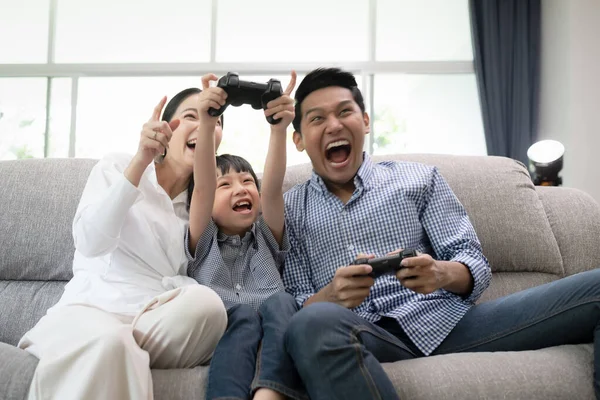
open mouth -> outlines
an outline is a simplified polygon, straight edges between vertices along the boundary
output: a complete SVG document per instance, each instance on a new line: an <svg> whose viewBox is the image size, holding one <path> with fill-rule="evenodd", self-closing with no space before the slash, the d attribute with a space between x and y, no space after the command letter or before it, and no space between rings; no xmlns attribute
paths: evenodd
<svg viewBox="0 0 600 400"><path fill-rule="evenodd" d="M193 139L192 139L187 142L186 141L186 146L190 149L194 150L196 146L196 143L197 139L195 138Z"/></svg>
<svg viewBox="0 0 600 400"><path fill-rule="evenodd" d="M341 164L347 161L350 155L352 149L349 141L344 139L333 142L328 145L325 152L326 159L333 164Z"/></svg>
<svg viewBox="0 0 600 400"><path fill-rule="evenodd" d="M249 201L245 200L243 200L234 204L233 209L236 213L237 212L245 214L249 213L252 209L252 205Z"/></svg>

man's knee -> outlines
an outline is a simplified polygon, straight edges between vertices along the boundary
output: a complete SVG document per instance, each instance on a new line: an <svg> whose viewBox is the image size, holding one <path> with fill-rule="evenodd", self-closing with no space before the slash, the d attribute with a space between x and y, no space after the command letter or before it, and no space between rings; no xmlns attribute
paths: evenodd
<svg viewBox="0 0 600 400"><path fill-rule="evenodd" d="M311 305L298 311L292 318L285 335L285 343L289 351L293 351L294 348L301 349L305 349L312 348L316 349L321 348L328 338L332 338L335 331L340 329L340 319L342 314L346 309L336 304L328 302L319 302Z"/></svg>

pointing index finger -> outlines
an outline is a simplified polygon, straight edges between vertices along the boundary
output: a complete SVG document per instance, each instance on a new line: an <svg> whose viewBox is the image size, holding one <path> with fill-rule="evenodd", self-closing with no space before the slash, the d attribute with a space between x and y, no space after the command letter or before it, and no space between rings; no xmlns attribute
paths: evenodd
<svg viewBox="0 0 600 400"><path fill-rule="evenodd" d="M160 102L156 105L151 116L150 121L159 121L162 111L167 99L166 95L165 97L164 95Z"/></svg>

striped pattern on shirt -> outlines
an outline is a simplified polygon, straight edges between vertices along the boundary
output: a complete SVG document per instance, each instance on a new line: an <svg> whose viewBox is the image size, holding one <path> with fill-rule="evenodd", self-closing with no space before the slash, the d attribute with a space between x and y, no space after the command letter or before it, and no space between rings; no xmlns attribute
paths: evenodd
<svg viewBox="0 0 600 400"><path fill-rule="evenodd" d="M403 286L394 276L388 275L378 278L364 302L352 311L369 321L375 322L385 316L395 318L417 347L427 356L434 351L490 284L491 271L472 225L463 207L436 168L417 163L401 162L383 162L374 164L366 153L363 162L354 180L356 188L350 200L345 205L329 191L320 177L314 171L310 180L291 189L285 194L286 220L291 249L286 258L283 278L287 291L295 296L300 307L311 296L322 289L332 280L336 269L348 265L361 253L383 256L387 253L400 248L409 248L428 253L435 259L461 262L468 267L474 279L474 289L468 297L464 298L442 289L427 295L419 294Z"/></svg>
<svg viewBox="0 0 600 400"><path fill-rule="evenodd" d="M273 294L284 290L280 273L286 254L289 249L289 240L285 231L281 249L263 218L261 217L253 225L250 231L242 238L238 235L228 236L221 232L212 219L197 244L194 257L189 250L189 246L185 246L189 262L187 274L199 283L215 290L223 301L227 309L238 303L251 305L256 311L264 301ZM189 229L185 237L185 243L189 243Z"/></svg>

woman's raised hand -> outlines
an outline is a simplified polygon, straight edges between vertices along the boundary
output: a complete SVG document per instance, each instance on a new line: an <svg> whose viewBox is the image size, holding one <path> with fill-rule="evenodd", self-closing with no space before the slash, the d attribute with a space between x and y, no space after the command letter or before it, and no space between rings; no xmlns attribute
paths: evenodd
<svg viewBox="0 0 600 400"><path fill-rule="evenodd" d="M180 119L175 119L169 122L159 120L167 99L165 95L155 107L151 117L143 126L140 136L138 151L135 157L136 161L141 165L145 167L150 164L155 157L165 153L174 130L180 125Z"/></svg>

